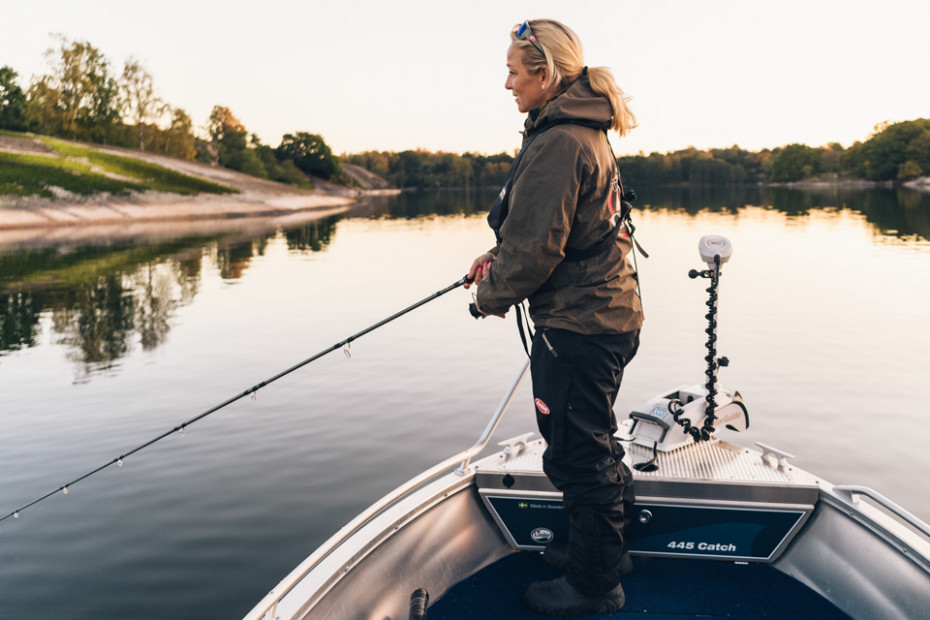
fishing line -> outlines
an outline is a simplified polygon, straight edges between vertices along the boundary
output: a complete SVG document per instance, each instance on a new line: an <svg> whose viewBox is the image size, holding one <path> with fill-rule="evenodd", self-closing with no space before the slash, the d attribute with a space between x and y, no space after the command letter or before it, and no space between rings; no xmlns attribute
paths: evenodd
<svg viewBox="0 0 930 620"><path fill-rule="evenodd" d="M123 460L176 433L184 434L186 428L233 403L248 396L254 397L257 391L320 358L336 350L342 349L350 358L350 344L355 340L453 290L473 280L466 275L457 281L398 312L376 323L296 364L191 418L175 427L115 458L109 462L80 476L56 489L18 508L0 518L0 522L10 518L18 518L21 512L59 493L68 494L70 488L84 480L114 465L122 466Z"/></svg>

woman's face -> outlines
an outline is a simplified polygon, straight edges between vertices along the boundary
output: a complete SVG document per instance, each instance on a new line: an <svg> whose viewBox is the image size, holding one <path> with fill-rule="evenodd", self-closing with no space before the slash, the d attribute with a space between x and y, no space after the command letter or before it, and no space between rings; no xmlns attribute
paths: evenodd
<svg viewBox="0 0 930 620"><path fill-rule="evenodd" d="M530 73L522 63L523 51L512 45L508 49L507 58L508 76L504 87L511 91L515 98L518 109L521 113L525 113L535 108L541 107L549 97L549 91L543 87L548 77L548 72L545 67L536 73Z"/></svg>

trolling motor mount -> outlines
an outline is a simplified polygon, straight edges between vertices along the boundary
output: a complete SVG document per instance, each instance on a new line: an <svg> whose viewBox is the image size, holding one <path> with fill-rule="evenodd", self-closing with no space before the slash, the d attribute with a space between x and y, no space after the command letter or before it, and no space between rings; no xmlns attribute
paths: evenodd
<svg viewBox="0 0 930 620"><path fill-rule="evenodd" d="M717 291L719 284L720 266L728 261L732 254L732 244L724 236L708 235L699 240L699 254L708 267L705 271L691 270L688 275L693 279L699 277L709 278L712 284L706 289L708 296L706 318L708 322L705 360L707 364L705 385L680 387L669 393L652 399L630 413L631 424L630 431L634 443L667 452L691 443L709 440L713 435L719 422L730 430L741 431L749 427L748 412L739 393L725 391L718 385L717 376L719 367L728 365L729 361L726 357L717 358L716 344L717 310Z"/></svg>

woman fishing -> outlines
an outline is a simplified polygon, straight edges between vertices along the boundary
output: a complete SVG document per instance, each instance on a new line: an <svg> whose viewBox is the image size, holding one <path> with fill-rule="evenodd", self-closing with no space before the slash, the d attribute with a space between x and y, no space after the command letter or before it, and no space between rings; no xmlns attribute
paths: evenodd
<svg viewBox="0 0 930 620"><path fill-rule="evenodd" d="M519 112L527 114L522 148L514 162L506 185L488 217L497 239L495 247L475 260L468 271L477 286L476 306L483 315L500 315L526 299L535 328L531 353L531 371L538 426L546 441L544 472L561 492L569 520L569 540L550 543L543 559L565 570L565 576L551 581L531 583L524 598L535 611L556 615L616 611L626 602L620 579L632 569L625 538L634 499L631 472L622 462L624 451L614 437L617 426L613 411L624 369L636 353L643 318L635 273L627 257L633 245L627 233L618 168L606 134L610 129L624 136L637 124L624 95L607 67L585 67L581 41L571 29L553 20L529 20L512 28L505 87L514 95Z"/></svg>

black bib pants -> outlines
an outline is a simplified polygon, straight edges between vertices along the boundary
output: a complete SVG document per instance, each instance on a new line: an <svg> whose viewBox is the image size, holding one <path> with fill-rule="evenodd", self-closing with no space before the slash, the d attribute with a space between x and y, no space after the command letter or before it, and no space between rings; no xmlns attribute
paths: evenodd
<svg viewBox="0 0 930 620"><path fill-rule="evenodd" d="M624 451L614 436L617 429L613 406L618 394L624 368L634 356L639 344L639 331L615 335L584 335L564 330L544 327L538 329L533 339L531 371L538 426L548 445L543 456L543 468L552 483L563 492L563 505L569 516L570 560L566 578L576 590L590 596L601 594L620 583L620 559L626 548L625 530L631 518L634 498L632 474L622 462Z"/></svg>

